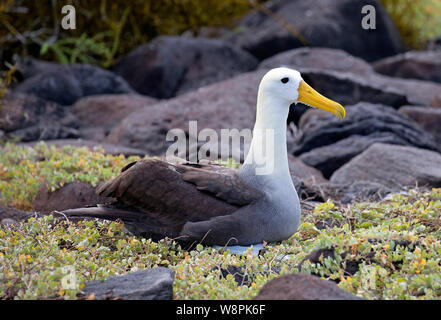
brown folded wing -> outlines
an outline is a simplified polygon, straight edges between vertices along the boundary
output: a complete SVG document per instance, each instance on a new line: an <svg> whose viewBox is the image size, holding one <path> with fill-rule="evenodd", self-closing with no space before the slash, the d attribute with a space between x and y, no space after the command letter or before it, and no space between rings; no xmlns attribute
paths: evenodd
<svg viewBox="0 0 441 320"><path fill-rule="evenodd" d="M124 168L119 176L103 184L96 191L102 196L116 198L114 203L94 208L68 210L66 213L77 215L85 215L111 219L119 218L125 222L133 233L156 239L166 236L176 238L184 225L188 221L204 221L214 217L231 214L239 208L248 204L262 197L263 193L247 185L237 174L237 170L216 165L186 164L173 164L157 159L146 159L128 165Z"/></svg>

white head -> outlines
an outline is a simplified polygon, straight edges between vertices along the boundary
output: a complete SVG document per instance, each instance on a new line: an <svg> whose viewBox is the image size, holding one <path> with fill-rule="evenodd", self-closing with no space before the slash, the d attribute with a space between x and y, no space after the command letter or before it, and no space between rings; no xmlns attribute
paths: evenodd
<svg viewBox="0 0 441 320"><path fill-rule="evenodd" d="M286 68L278 68L268 71L263 77L259 86L257 105L256 120L253 133L253 138L249 152L241 172L247 173L252 172L251 176L254 176L254 170L256 170L256 175L263 176L279 176L275 184L276 186L284 176L288 184L291 185L292 181L290 176L287 158L286 135L286 124L290 106L299 102L331 112L341 119L345 118L345 109L339 104L321 95L307 84L302 78L300 74L297 70ZM263 184L268 185L273 183L262 177ZM259 167L263 167L263 173L257 172Z"/></svg>
<svg viewBox="0 0 441 320"><path fill-rule="evenodd" d="M265 108L280 108L289 109L289 106L301 102L312 107L319 108L332 113L342 119L345 117L345 109L339 104L321 95L307 84L302 78L300 73L296 70L282 67L269 70L262 79L259 86L259 99L264 107ZM278 110L266 110L272 112L278 112Z"/></svg>

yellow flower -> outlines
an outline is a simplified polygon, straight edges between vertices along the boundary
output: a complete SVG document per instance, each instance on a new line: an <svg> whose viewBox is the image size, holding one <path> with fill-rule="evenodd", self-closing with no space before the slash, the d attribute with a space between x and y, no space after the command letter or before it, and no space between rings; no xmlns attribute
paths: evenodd
<svg viewBox="0 0 441 320"><path fill-rule="evenodd" d="M18 262L21 263L25 262L26 260L26 256L23 254L21 254L18 259Z"/></svg>

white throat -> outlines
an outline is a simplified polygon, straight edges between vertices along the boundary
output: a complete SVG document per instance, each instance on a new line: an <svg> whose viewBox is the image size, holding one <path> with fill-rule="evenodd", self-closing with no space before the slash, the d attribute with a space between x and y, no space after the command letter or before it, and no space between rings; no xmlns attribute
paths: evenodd
<svg viewBox="0 0 441 320"><path fill-rule="evenodd" d="M253 132L253 137L248 154L240 173L246 176L254 175L259 180L266 184L270 183L269 180L277 180L280 184L289 177L289 183L292 183L289 170L286 140L287 120L289 108L283 100L259 90L257 102L256 119Z"/></svg>

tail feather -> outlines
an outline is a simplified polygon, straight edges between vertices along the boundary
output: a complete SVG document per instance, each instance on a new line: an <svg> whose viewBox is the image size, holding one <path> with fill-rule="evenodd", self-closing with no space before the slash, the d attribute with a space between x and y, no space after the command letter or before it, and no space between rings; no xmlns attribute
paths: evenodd
<svg viewBox="0 0 441 320"><path fill-rule="evenodd" d="M108 207L100 206L95 207L91 207L71 209L66 210L62 211L66 216L79 217L91 217L114 221L115 220L119 219L126 223L134 222L139 220L139 213L134 212L117 208Z"/></svg>
<svg viewBox="0 0 441 320"><path fill-rule="evenodd" d="M180 231L183 227L180 225L164 225L153 220L148 219L148 216L136 212L113 207L97 206L98 207L93 207L70 209L61 212L68 217L84 219L85 218L96 218L114 221L118 219L123 221L127 230L134 235L150 238L154 241L158 241L166 237L179 241ZM183 242L187 242L184 239Z"/></svg>

